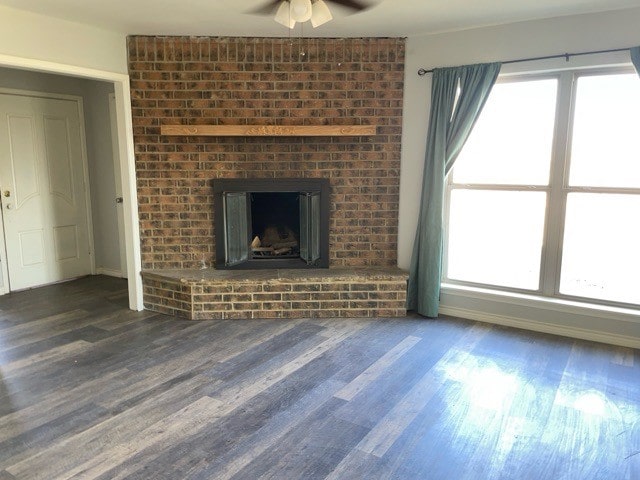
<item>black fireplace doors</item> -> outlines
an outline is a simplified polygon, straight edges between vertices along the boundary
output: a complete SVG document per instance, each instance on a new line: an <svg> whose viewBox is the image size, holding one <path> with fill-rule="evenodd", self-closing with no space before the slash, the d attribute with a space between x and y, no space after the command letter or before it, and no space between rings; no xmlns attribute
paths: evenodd
<svg viewBox="0 0 640 480"><path fill-rule="evenodd" d="M328 268L329 192L329 181L325 179L288 179L214 179L214 220L216 240L216 269L291 268Z"/></svg>

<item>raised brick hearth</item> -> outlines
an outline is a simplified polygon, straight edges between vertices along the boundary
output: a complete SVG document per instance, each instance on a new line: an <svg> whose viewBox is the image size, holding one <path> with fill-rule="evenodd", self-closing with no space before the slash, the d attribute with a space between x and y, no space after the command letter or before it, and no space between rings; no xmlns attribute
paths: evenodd
<svg viewBox="0 0 640 480"><path fill-rule="evenodd" d="M396 268L356 268L352 269L281 270L236 271L214 270L176 270L150 271L143 274L145 289L145 307L159 312L191 319L309 318L346 317L400 317L406 315L406 273Z"/></svg>

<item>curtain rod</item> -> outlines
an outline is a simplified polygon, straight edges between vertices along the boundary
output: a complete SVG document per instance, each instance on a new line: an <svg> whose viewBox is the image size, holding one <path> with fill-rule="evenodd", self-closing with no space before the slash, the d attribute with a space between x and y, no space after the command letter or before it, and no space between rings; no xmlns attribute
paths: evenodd
<svg viewBox="0 0 640 480"><path fill-rule="evenodd" d="M574 53L568 53L544 56L526 58L506 61L500 62L503 64L509 64L525 62L560 58L564 58L568 62L571 57L577 56L597 54L619 52L623 51L627 51L631 48L619 48L617 49L609 49L605 50L593 51ZM423 76L434 71L434 69L427 70L421 67L418 71L418 76Z"/></svg>

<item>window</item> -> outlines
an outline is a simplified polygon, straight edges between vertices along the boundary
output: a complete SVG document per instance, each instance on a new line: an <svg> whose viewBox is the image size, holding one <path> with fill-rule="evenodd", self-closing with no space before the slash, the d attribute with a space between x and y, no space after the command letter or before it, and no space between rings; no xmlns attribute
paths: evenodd
<svg viewBox="0 0 640 480"><path fill-rule="evenodd" d="M444 280L448 282L614 304L640 306L640 147L636 141L640 115L640 80L636 72L612 71L596 72L563 72L553 76L533 76L498 80L475 127L448 178L446 216Z"/></svg>

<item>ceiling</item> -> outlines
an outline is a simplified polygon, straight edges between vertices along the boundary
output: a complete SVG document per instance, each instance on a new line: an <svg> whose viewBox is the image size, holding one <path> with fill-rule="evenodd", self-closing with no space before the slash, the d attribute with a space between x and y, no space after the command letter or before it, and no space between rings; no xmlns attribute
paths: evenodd
<svg viewBox="0 0 640 480"><path fill-rule="evenodd" d="M96 26L128 34L229 36L272 36L285 37L289 35L323 37L401 37L461 30L484 26L560 16L640 7L640 0L362 0L374 5L370 10L354 15L344 8L328 3L335 20L313 30L308 21L301 32L299 25L292 31L276 23L272 18L243 13L263 4L267 0L0 0L1 5Z"/></svg>

